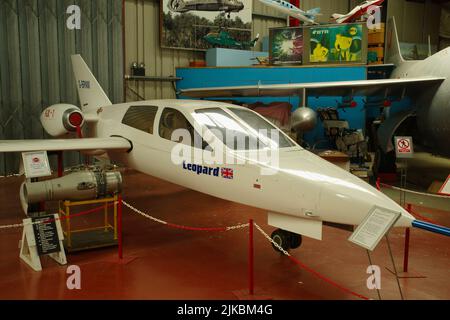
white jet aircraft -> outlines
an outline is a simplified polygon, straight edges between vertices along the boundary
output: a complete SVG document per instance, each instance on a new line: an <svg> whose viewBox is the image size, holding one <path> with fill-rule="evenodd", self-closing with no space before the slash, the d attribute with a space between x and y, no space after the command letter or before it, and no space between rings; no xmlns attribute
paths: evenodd
<svg viewBox="0 0 450 320"><path fill-rule="evenodd" d="M286 1L280 0L259 0L260 2L281 12L289 16L297 19L307 24L318 24L315 19L320 13L320 8L316 8L308 10L309 11L304 11Z"/></svg>
<svg viewBox="0 0 450 320"><path fill-rule="evenodd" d="M383 4L384 0L373 0L369 1L365 1L351 10L349 13L345 14L340 14L336 13L332 15L332 17L338 24L352 22L365 15L368 13L369 9L376 7L380 7Z"/></svg>
<svg viewBox="0 0 450 320"><path fill-rule="evenodd" d="M42 112L41 121L46 131L54 137L60 137L76 131L78 126L83 126L86 138L50 140L32 140L0 141L0 152L49 151L78 150L101 156L105 151L111 160L152 176L213 196L269 211L269 224L280 229L273 233L273 237L284 249L297 248L301 243L301 235L322 240L322 227L324 222L354 226L359 225L375 205L401 214L395 225L399 227L410 227L418 221L394 201L353 175L303 149L282 132L261 116L250 110L224 103L186 100L153 100L112 105L112 104L80 55L74 55L72 59L81 107L65 104L51 106ZM246 144L229 146L218 133L229 130L245 137ZM275 164L252 156L256 149L272 151L280 155ZM182 129L202 143L192 145L184 140L171 141L178 129ZM181 146L191 152L183 161L174 162L174 150ZM218 157L228 158L226 164L205 162L204 159ZM271 135L263 136L258 133L260 129L274 131ZM199 151L205 157L198 161L195 156ZM264 170L273 173L269 175L263 174Z"/></svg>

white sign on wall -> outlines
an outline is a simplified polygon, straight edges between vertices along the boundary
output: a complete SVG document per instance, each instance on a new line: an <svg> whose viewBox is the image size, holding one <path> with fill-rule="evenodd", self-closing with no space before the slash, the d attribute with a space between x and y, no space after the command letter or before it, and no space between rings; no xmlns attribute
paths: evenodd
<svg viewBox="0 0 450 320"><path fill-rule="evenodd" d="M396 154L397 158L412 158L414 154L413 141L412 137L400 137L400 136L394 138L395 142L395 146Z"/></svg>
<svg viewBox="0 0 450 320"><path fill-rule="evenodd" d="M30 179L33 178L43 177L51 175L51 170L48 158L46 151L38 151L34 152L22 152L22 156L24 168L26 178Z"/></svg>
<svg viewBox="0 0 450 320"><path fill-rule="evenodd" d="M438 193L441 194L445 195L449 195L450 197L450 175L449 175L446 181L442 186Z"/></svg>
<svg viewBox="0 0 450 320"><path fill-rule="evenodd" d="M380 207L375 206L369 213L363 221L357 228L349 238L348 240L368 250L373 251L381 240L389 231L395 223L400 217L401 213L389 210Z"/></svg>

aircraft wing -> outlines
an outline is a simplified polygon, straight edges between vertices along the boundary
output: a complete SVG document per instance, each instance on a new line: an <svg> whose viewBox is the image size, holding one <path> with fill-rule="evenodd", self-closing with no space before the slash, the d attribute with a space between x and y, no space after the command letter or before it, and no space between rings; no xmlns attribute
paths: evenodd
<svg viewBox="0 0 450 320"><path fill-rule="evenodd" d="M121 137L112 137L108 138L94 138L72 139L57 139L35 140L0 140L0 153L13 152L44 151L77 151L100 150L113 150L125 152L132 148L131 142Z"/></svg>
<svg viewBox="0 0 450 320"><path fill-rule="evenodd" d="M398 90L406 89L415 91L416 90L423 90L440 84L447 78L437 77L420 77L418 78L386 79L376 80L341 81L333 82L300 83L267 85L259 84L247 86L221 87L190 89L180 90L179 94L186 97L195 98L213 98L250 97L268 96L272 97L283 96L301 96L305 89L308 95L327 96L367 96L380 94L385 95L387 89L389 94Z"/></svg>

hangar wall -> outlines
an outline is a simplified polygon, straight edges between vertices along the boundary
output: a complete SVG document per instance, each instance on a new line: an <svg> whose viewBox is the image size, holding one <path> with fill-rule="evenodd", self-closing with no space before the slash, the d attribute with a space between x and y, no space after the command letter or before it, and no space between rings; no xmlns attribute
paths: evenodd
<svg viewBox="0 0 450 320"><path fill-rule="evenodd" d="M396 20L400 41L414 43L428 43L428 35L430 35L432 44L437 45L439 40L439 34L441 11L441 5L431 0L427 0L423 2L418 2L403 0L388 0L388 17L394 16Z"/></svg>
<svg viewBox="0 0 450 320"><path fill-rule="evenodd" d="M204 58L204 52L198 52L187 50L180 50L160 48L159 32L160 24L159 20L160 10L160 0L125 0L125 39L126 43L125 62L125 68L127 75L130 71L130 66L132 62L145 63L147 68L147 76L166 76L175 75L175 68L179 66L187 67L190 62L200 58ZM132 89L127 91L126 97L128 101L136 100L137 96L133 91L137 93L142 97L146 99L152 99L175 98L175 93L171 84L166 82L155 82L137 83L131 81L126 84ZM262 38L268 34L268 28L286 26L286 19L271 10L256 0L254 0L253 6L254 10L253 33L255 36L258 32Z"/></svg>
<svg viewBox="0 0 450 320"><path fill-rule="evenodd" d="M53 104L63 102L78 105L76 87L70 62L70 54L81 53L113 101L118 102L123 101L122 52L122 0L2 0L0 7L0 139L44 138L44 133L39 118L42 110ZM0 154L0 175L18 172L19 156L12 154ZM66 13L68 6L78 4L81 10L81 30L73 31L67 28L66 23L70 15ZM74 154L65 156L66 164L78 162L80 158Z"/></svg>

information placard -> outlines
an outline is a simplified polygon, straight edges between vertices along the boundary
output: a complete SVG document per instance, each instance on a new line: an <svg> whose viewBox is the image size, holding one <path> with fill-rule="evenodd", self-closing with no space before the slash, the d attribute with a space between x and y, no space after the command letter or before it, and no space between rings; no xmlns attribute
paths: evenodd
<svg viewBox="0 0 450 320"><path fill-rule="evenodd" d="M361 224L357 228L348 240L368 250L373 251L376 247L380 241L386 234L400 217L401 213L389 210L380 207L374 206Z"/></svg>
<svg viewBox="0 0 450 320"><path fill-rule="evenodd" d="M61 250L60 244L60 240L58 234L56 223L53 215L39 218L32 218L33 223L38 222L42 222L40 223L33 224L33 227L36 244L37 249L40 256L58 252Z"/></svg>
<svg viewBox="0 0 450 320"><path fill-rule="evenodd" d="M22 155L25 174L28 179L49 176L51 175L51 170L48 158L46 151L38 151L34 152L23 152Z"/></svg>

